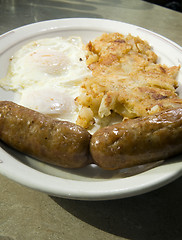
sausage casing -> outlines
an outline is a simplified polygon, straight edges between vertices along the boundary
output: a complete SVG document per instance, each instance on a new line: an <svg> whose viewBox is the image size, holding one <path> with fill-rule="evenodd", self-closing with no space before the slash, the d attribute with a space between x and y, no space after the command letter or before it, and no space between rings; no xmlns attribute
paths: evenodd
<svg viewBox="0 0 182 240"><path fill-rule="evenodd" d="M166 159L174 155L178 154L182 152L182 106L181 108L171 109L161 112L157 114L146 117L134 119L130 119L114 125L103 128L94 133L91 140L90 147L91 154L95 163L101 167L109 170L126 168L159 160Z"/></svg>
<svg viewBox="0 0 182 240"><path fill-rule="evenodd" d="M67 168L79 168L89 164L90 160L89 151L89 147L91 135L83 128L72 123L65 121L59 121L32 110L26 108L9 101L0 101L0 139L7 144L12 147L24 153L32 156L38 159L51 164Z"/></svg>

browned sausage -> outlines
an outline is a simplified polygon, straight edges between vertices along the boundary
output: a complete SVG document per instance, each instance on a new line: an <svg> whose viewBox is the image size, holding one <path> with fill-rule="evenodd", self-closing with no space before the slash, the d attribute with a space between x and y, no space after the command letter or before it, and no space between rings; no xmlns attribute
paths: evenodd
<svg viewBox="0 0 182 240"><path fill-rule="evenodd" d="M84 166L90 163L89 151L89 147L91 135L83 128L72 123L65 121L60 121L53 119L35 111L26 108L9 101L0 101L0 139L12 147L24 153L32 156L38 159L48 163L67 168L79 168Z"/></svg>
<svg viewBox="0 0 182 240"><path fill-rule="evenodd" d="M178 154L182 152L182 107L180 108L167 110L151 116L135 119L126 120L121 123L106 127L95 132L91 139L90 150L95 163L101 167L109 170L126 168L159 160L168 158L174 155Z"/></svg>

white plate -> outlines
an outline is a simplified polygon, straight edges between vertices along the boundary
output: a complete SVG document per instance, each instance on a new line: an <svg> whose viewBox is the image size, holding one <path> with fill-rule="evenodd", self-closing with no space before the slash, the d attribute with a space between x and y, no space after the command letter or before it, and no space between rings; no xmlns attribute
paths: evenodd
<svg viewBox="0 0 182 240"><path fill-rule="evenodd" d="M120 171L105 171L93 165L77 170L69 170L61 168L57 168L28 157L13 150L1 143L0 154L0 173L17 182L34 189L56 196L73 199L88 200L101 200L122 198L141 194L155 189L161 187L182 175L182 165L181 156L171 159L160 165L147 171L143 172L146 168L150 168L154 165L148 165ZM128 24L109 20L97 19L73 19L68 19L54 20L36 23L19 28L0 36L0 64L1 68L0 73L0 77L4 77L6 73L9 60L13 53L23 45L33 39L55 36L61 36L65 37L72 36L81 36L85 43L100 35L104 32L119 32L123 34L128 34L137 35L148 41L159 57L160 63L165 63L169 66L182 64L182 48L173 42L157 34L142 28ZM13 100L13 93L0 89L0 100ZM179 89L180 95L182 95L181 84L179 81ZM177 78L182 80L182 70Z"/></svg>

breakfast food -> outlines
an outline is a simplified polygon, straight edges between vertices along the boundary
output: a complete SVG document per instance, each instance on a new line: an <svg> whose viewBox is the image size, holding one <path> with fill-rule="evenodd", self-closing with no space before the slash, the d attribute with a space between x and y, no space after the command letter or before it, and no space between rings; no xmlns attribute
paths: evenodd
<svg viewBox="0 0 182 240"><path fill-rule="evenodd" d="M178 84L176 77L181 66L168 66L157 63L157 56L147 42L131 35L124 36L119 33L105 33L84 46L80 37L71 37L66 39L59 37L36 40L27 44L17 51L11 59L7 75L0 80L0 86L7 90L15 91L15 103L6 101L0 101L0 139L14 148L47 163L67 168L79 168L93 163L105 169L111 170L125 168L158 160L172 156L181 151L182 101L176 91Z"/></svg>
<svg viewBox="0 0 182 240"><path fill-rule="evenodd" d="M9 101L0 101L0 139L10 146L37 159L53 165L69 168L80 168L92 163L94 163L104 169L109 170L121 169L165 159L180 153L182 148L182 107L168 110L152 115L143 118L129 119L117 124L103 128L97 131L91 136L87 130L79 126L69 122L57 120Z"/></svg>
<svg viewBox="0 0 182 240"><path fill-rule="evenodd" d="M15 94L15 102L21 105L48 115L64 120L75 122L77 117L77 107L73 99L78 96L81 82L87 76L91 76L91 70L88 69L86 63L86 55L81 38L77 37L61 38L63 37L53 37L49 38L35 40L23 46L11 57L7 75L4 78L0 79L0 86L7 90L12 90Z"/></svg>
<svg viewBox="0 0 182 240"><path fill-rule="evenodd" d="M67 85L71 86L72 83L77 84L87 76L91 74L86 65L85 58L85 52L83 48L83 44L81 38L77 37L64 38L60 37L55 37L49 38L40 39L32 41L27 44L23 46L11 57L8 72L6 77L1 80L1 85L10 90L16 90L20 91L26 88L31 87L60 87L60 86L64 89Z"/></svg>
<svg viewBox="0 0 182 240"><path fill-rule="evenodd" d="M166 159L182 152L182 105L180 108L172 109L168 110L152 115L146 117L126 120L120 123L110 126L101 129L94 133L91 139L90 149L94 162L101 167L105 169L110 170L126 168L151 162Z"/></svg>
<svg viewBox="0 0 182 240"><path fill-rule="evenodd" d="M88 43L87 48L88 52L87 57L87 63L92 72L92 77L85 78L81 86L81 93L76 100L81 109L76 123L87 128L92 128L94 124L102 122L102 126L112 124L114 119L118 122L122 121L123 118L132 118L150 115L166 109L179 106L182 102L179 98L176 92L178 85L176 77L180 67L178 66L167 67L166 65L157 64L157 56L152 50L151 46L145 41L131 35L124 36L118 33L104 33L103 35ZM89 115L85 114L89 111Z"/></svg>
<svg viewBox="0 0 182 240"><path fill-rule="evenodd" d="M88 132L88 131L81 127L72 123L65 121L59 121L52 118L44 115L35 111L16 104L12 102L4 101L0 101L0 139L10 146L21 152L27 154L47 163L67 168L79 168L88 165L90 162L89 147L91 135Z"/></svg>

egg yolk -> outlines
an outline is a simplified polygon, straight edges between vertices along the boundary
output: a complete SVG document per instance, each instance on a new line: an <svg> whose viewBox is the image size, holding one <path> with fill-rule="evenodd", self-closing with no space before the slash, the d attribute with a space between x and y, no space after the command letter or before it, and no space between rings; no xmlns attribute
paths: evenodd
<svg viewBox="0 0 182 240"><path fill-rule="evenodd" d="M70 63L70 61L67 56L62 53L57 52L59 51L49 50L37 50L30 54L31 62L32 62L37 65L39 69L40 69L44 72L51 75L60 75L68 70L68 67Z"/></svg>

